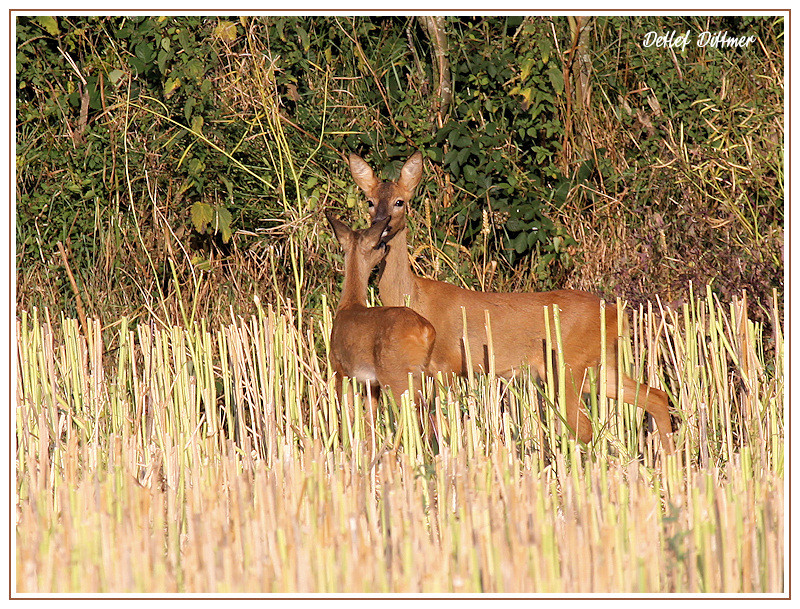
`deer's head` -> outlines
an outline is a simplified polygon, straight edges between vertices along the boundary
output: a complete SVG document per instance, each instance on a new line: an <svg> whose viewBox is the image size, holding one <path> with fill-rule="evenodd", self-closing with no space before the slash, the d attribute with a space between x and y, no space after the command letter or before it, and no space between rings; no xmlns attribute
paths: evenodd
<svg viewBox="0 0 800 609"><path fill-rule="evenodd" d="M368 228L361 230L353 230L335 217L330 212L326 212L326 216L345 255L345 264L348 265L352 259L358 272L367 274L384 259L387 254L387 247L384 241L388 228L389 218L385 218L381 221L375 222Z"/></svg>
<svg viewBox="0 0 800 609"><path fill-rule="evenodd" d="M398 232L406 228L406 216L410 200L422 176L422 155L418 150L407 159L402 168L398 181L382 181L377 178L373 171L363 159L354 153L349 156L349 166L355 182L364 193L368 202L369 214L373 225L388 219L388 227L383 237L383 242L388 241Z"/></svg>

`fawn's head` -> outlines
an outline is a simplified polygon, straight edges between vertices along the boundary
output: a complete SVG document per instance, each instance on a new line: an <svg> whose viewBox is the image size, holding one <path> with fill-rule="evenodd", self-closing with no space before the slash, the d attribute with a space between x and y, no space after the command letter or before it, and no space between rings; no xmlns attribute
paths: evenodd
<svg viewBox="0 0 800 609"><path fill-rule="evenodd" d="M373 225L388 218L387 232L384 236L384 241L388 241L398 232L406 227L406 217L409 203L422 176L422 155L418 150L407 159L401 170L400 178L396 181L382 181L377 178L372 170L362 158L355 154L350 154L349 159L350 170L355 182L365 194L368 204L369 212Z"/></svg>
<svg viewBox="0 0 800 609"><path fill-rule="evenodd" d="M354 270L360 273L367 274L387 256L388 248L384 241L390 218L387 217L363 230L353 230L334 216L331 212L326 211L325 214L334 232L335 237L344 251L346 269L355 264Z"/></svg>

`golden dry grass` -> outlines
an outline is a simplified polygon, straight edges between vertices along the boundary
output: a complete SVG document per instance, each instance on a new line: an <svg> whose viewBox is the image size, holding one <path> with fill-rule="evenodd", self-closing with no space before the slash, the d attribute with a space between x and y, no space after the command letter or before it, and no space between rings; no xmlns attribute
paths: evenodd
<svg viewBox="0 0 800 609"><path fill-rule="evenodd" d="M596 441L580 447L565 434L545 388L523 379L508 386L485 376L429 395L441 430L437 449L419 430L408 404L387 404L373 430L360 411L343 415L329 398L330 378L324 354L331 313L301 323L290 311L262 310L250 320L237 319L218 329L118 325L105 333L93 322L87 339L73 319L58 323L23 313L18 324L16 435L16 558L14 584L18 593L405 593L785 593L783 343L780 331L768 338L748 317L742 300L722 307L709 293L676 312L639 310L633 317L630 365L674 396L682 417L678 455L664 458L641 413L631 406L599 403L594 418Z"/></svg>

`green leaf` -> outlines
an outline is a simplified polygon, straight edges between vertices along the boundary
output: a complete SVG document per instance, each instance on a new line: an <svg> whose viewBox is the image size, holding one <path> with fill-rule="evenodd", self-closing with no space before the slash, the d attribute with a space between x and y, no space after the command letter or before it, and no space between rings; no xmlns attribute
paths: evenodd
<svg viewBox="0 0 800 609"><path fill-rule="evenodd" d="M59 30L58 23L56 17L48 16L41 16L34 19L37 24L47 31L50 35L55 37L59 34Z"/></svg>
<svg viewBox="0 0 800 609"><path fill-rule="evenodd" d="M233 183L229 180L228 180L226 176L220 174L220 178L223 182L226 188L228 195L232 200L233 197Z"/></svg>
<svg viewBox="0 0 800 609"><path fill-rule="evenodd" d="M516 253L521 254L528 250L527 234L523 232L516 237L512 240L511 245Z"/></svg>
<svg viewBox="0 0 800 609"><path fill-rule="evenodd" d="M577 177L578 181L584 181L588 179L592 172L594 163L590 159L582 163L578 170Z"/></svg>
<svg viewBox="0 0 800 609"><path fill-rule="evenodd" d="M145 64L138 58L130 55L127 59L129 63L137 75L142 75L145 71Z"/></svg>
<svg viewBox="0 0 800 609"><path fill-rule="evenodd" d="M565 180L554 190L554 199L557 204L562 205L566 202L567 195L570 189L570 183Z"/></svg>
<svg viewBox="0 0 800 609"><path fill-rule="evenodd" d="M162 74L165 72L168 60L171 58L172 54L162 49L158 52L157 62L159 70Z"/></svg>
<svg viewBox="0 0 800 609"><path fill-rule="evenodd" d="M216 224L215 229L222 233L223 242L227 243L230 239L232 235L231 226L232 220L232 216L230 212L227 208L220 206L216 207Z"/></svg>
<svg viewBox="0 0 800 609"><path fill-rule="evenodd" d="M155 56L155 52L152 45L147 42L142 42L136 45L135 52L136 57L146 64L151 62Z"/></svg>
<svg viewBox="0 0 800 609"><path fill-rule="evenodd" d="M301 41L302 46L304 51L308 52L310 45L310 38L308 33L301 27L297 27L296 31Z"/></svg>
<svg viewBox="0 0 800 609"><path fill-rule="evenodd" d="M108 75L109 79L114 87L119 86L121 82L125 75L123 71L117 69L113 69Z"/></svg>
<svg viewBox="0 0 800 609"><path fill-rule="evenodd" d="M214 209L208 204L204 202L196 202L192 204L191 211L191 217L193 225L196 231L203 232L208 224L212 222L214 218Z"/></svg>
<svg viewBox="0 0 800 609"><path fill-rule="evenodd" d="M232 22L222 21L213 30L212 36L224 42L231 42L235 41L237 34L236 25Z"/></svg>
<svg viewBox="0 0 800 609"><path fill-rule="evenodd" d="M525 227L525 223L524 223L518 219L513 219L513 218L506 221L505 226L506 229L512 232L517 232L521 230Z"/></svg>
<svg viewBox="0 0 800 609"><path fill-rule="evenodd" d="M463 174L466 181L472 183L476 183L477 179L477 172L475 168L471 165L465 165L463 169Z"/></svg>
<svg viewBox="0 0 800 609"><path fill-rule="evenodd" d="M185 71L186 75L195 78L199 78L203 76L205 72L205 65L200 59L194 58L187 62L185 67Z"/></svg>
<svg viewBox="0 0 800 609"><path fill-rule="evenodd" d="M548 71L548 75L550 79L554 89L557 94L562 94L564 87L563 73L561 69L553 65Z"/></svg>
<svg viewBox="0 0 800 609"><path fill-rule="evenodd" d="M192 259L192 264L199 270L207 271L211 270L211 261L196 255Z"/></svg>
<svg viewBox="0 0 800 609"><path fill-rule="evenodd" d="M542 37L539 42L539 49L542 56L542 60L545 65L549 62L550 55L552 50L552 44L549 38L545 37Z"/></svg>
<svg viewBox="0 0 800 609"><path fill-rule="evenodd" d="M442 162L443 154L441 148L434 147L427 150L427 156L435 162L440 163Z"/></svg>
<svg viewBox="0 0 800 609"><path fill-rule="evenodd" d="M192 97L189 97L186 102L184 106L184 116L187 123L190 123L193 110L196 104L196 100Z"/></svg>
<svg viewBox="0 0 800 609"><path fill-rule="evenodd" d="M188 169L190 174L196 176L202 176L205 172L206 167L204 163L199 159L196 156L188 160Z"/></svg>
<svg viewBox="0 0 800 609"><path fill-rule="evenodd" d="M168 99L181 84L180 78L169 78L165 81L164 88L164 97Z"/></svg>
<svg viewBox="0 0 800 609"><path fill-rule="evenodd" d="M473 134L465 134L459 138L456 147L460 148L465 149L469 148L473 142Z"/></svg>
<svg viewBox="0 0 800 609"><path fill-rule="evenodd" d="M523 208L522 214L522 218L526 221L530 222L536 214L537 206L533 204L527 205Z"/></svg>
<svg viewBox="0 0 800 609"><path fill-rule="evenodd" d="M186 28L182 28L177 31L179 43L180 48L185 49L190 46L194 46L190 44L189 33Z"/></svg>

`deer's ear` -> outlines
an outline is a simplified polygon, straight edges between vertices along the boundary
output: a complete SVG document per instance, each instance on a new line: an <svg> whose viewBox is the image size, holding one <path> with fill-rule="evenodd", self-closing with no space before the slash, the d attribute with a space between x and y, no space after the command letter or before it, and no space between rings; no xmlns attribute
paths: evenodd
<svg viewBox="0 0 800 609"><path fill-rule="evenodd" d="M352 177L359 188L366 193L371 192L379 183L374 173L367 163L362 158L352 152L349 156L349 165Z"/></svg>
<svg viewBox="0 0 800 609"><path fill-rule="evenodd" d="M423 160L421 152L417 151L407 159L402 168L398 185L407 192L412 193L420 182L422 176Z"/></svg>
<svg viewBox="0 0 800 609"><path fill-rule="evenodd" d="M325 215L333 230L335 236L340 245L343 246L352 233L351 229L345 224L336 218L330 211L326 211Z"/></svg>

